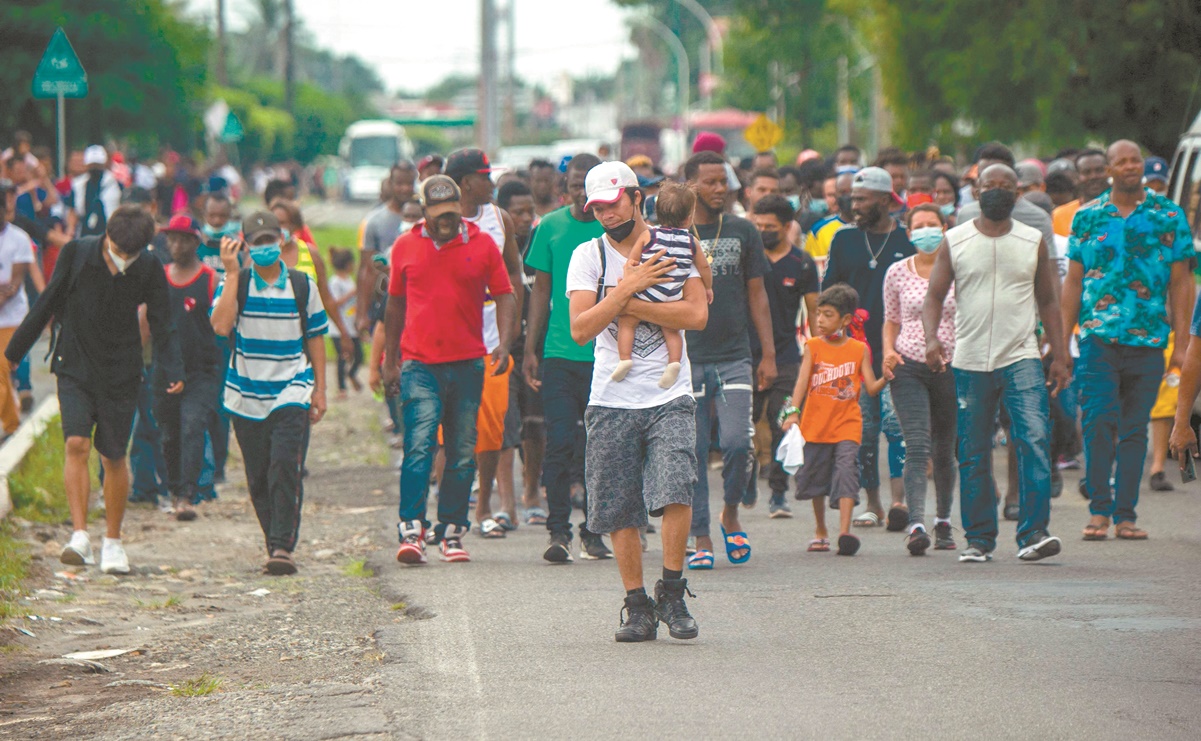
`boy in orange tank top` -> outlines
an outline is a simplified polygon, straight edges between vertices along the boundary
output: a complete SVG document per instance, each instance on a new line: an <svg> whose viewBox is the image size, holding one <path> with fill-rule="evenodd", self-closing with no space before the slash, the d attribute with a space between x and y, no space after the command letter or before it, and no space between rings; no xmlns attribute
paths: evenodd
<svg viewBox="0 0 1201 741"><path fill-rule="evenodd" d="M859 405L860 385L875 397L884 387L888 377L878 379L874 376L868 345L845 335L857 307L859 294L847 284L837 284L821 293L818 299L816 322L818 336L807 342L801 367L791 401L786 403L782 428L786 432L797 423L805 440L803 465L797 473L797 500L812 500L816 523L815 537L807 549L812 552L825 552L831 550L824 513L827 496L830 508L840 511L840 534L837 555L853 555L859 550L859 539L850 533L853 510L858 503L859 482L858 453L862 435L862 418Z"/></svg>

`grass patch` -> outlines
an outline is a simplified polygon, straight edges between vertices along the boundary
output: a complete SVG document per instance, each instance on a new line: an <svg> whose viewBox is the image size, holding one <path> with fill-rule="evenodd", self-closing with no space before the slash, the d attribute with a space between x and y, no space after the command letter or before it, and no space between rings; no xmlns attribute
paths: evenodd
<svg viewBox="0 0 1201 741"><path fill-rule="evenodd" d="M329 250L331 246L351 249L356 254L356 265L359 245L359 230L357 226L335 225L325 225L318 227L310 227L318 246L318 250L329 267Z"/></svg>
<svg viewBox="0 0 1201 741"><path fill-rule="evenodd" d="M70 519L63 481L63 469L65 456L61 420L55 417L48 425L15 471L9 476L9 484L15 515L31 521L51 523L59 523Z"/></svg>
<svg viewBox="0 0 1201 741"><path fill-rule="evenodd" d="M28 548L13 536L15 527L10 521L0 521L0 623L10 618L23 614L25 610L16 602L23 592L21 585L29 563Z"/></svg>
<svg viewBox="0 0 1201 741"><path fill-rule="evenodd" d="M177 697L197 697L210 695L220 690L223 683L222 679L205 672L198 677L186 680L170 687L171 694Z"/></svg>
<svg viewBox="0 0 1201 741"><path fill-rule="evenodd" d="M345 565L342 570L343 574L350 577L366 578L375 576L373 570L367 567L365 558L364 559L353 560Z"/></svg>
<svg viewBox="0 0 1201 741"><path fill-rule="evenodd" d="M134 602L137 607L148 610L165 610L181 606L184 599L177 595L170 595L164 600L152 600L146 601L139 599L135 599Z"/></svg>

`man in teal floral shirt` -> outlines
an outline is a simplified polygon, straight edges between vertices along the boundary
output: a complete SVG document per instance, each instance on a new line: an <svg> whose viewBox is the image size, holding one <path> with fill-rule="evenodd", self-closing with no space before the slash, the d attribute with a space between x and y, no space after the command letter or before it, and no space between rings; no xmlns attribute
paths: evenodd
<svg viewBox="0 0 1201 741"><path fill-rule="evenodd" d="M1118 539L1143 540L1148 534L1136 526L1136 508L1147 445L1147 424L1164 371L1164 351L1172 328L1178 337L1187 337L1194 294L1192 271L1195 253L1186 215L1176 203L1143 187L1144 160L1137 144L1122 139L1108 147L1107 156L1111 190L1080 208L1074 219L1068 247L1069 267L1062 300L1065 333L1080 325L1080 357L1076 376L1082 405L1086 463L1085 491L1090 500L1090 520L1084 531L1085 540L1105 540L1113 521ZM1176 345L1169 365L1181 368L1187 346L1182 341ZM1110 489L1116 460L1116 493Z"/></svg>

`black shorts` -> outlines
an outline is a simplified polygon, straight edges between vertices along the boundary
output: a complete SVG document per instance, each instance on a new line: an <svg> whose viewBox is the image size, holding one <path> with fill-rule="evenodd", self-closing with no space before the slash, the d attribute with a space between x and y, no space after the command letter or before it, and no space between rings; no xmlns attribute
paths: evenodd
<svg viewBox="0 0 1201 741"><path fill-rule="evenodd" d="M83 437L93 441L93 446L102 457L112 460L119 460L126 456L137 406L139 389L136 385L120 391L95 391L69 377L58 377L57 389L64 438Z"/></svg>

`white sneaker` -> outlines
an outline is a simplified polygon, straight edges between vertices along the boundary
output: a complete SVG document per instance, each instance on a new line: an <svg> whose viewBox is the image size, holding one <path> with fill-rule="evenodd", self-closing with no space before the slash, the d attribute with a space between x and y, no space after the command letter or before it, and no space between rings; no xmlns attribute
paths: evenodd
<svg viewBox="0 0 1201 741"><path fill-rule="evenodd" d="M119 574L123 575L131 573L127 556L120 540L113 540L106 537L102 546L101 561L101 572L108 574Z"/></svg>
<svg viewBox="0 0 1201 741"><path fill-rule="evenodd" d="M168 515L175 515L175 508L170 497L166 496L160 496L158 500L158 510L162 513Z"/></svg>
<svg viewBox="0 0 1201 741"><path fill-rule="evenodd" d="M78 566L95 564L89 537L85 530L75 530L69 542L63 549L60 556L60 561L65 564Z"/></svg>

